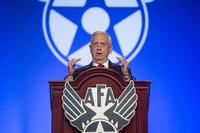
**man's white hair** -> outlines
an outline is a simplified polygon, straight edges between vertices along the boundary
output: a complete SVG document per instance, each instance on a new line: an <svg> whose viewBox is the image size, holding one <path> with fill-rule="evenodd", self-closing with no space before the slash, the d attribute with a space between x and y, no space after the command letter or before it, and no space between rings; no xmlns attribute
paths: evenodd
<svg viewBox="0 0 200 133"><path fill-rule="evenodd" d="M103 34L107 36L108 38L108 42L111 46L112 44L112 40L110 35L108 35L110 34L104 31L97 31L93 33L91 37L90 42L92 43L94 36L101 34Z"/></svg>

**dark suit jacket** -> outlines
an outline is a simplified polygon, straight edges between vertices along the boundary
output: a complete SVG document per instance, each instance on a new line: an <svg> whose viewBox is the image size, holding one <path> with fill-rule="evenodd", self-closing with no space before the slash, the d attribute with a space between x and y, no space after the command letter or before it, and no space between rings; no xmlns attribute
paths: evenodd
<svg viewBox="0 0 200 133"><path fill-rule="evenodd" d="M94 67L96 67L92 65L92 61L91 63L87 65L76 69L74 73L73 72L73 77L75 80L77 76L82 72L90 68ZM120 73L121 74L122 74L121 67L122 66L114 63L113 63L109 60L109 65L108 65L110 69L111 69ZM131 79L134 80L136 79L132 76L130 69L129 70L129 74ZM68 76L64 77L67 78L67 77Z"/></svg>

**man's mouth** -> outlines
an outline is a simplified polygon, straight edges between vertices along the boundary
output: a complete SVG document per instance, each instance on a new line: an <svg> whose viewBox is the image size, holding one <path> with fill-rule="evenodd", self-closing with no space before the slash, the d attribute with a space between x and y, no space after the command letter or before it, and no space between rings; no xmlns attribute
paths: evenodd
<svg viewBox="0 0 200 133"><path fill-rule="evenodd" d="M100 52L95 53L98 55L102 55L102 53Z"/></svg>

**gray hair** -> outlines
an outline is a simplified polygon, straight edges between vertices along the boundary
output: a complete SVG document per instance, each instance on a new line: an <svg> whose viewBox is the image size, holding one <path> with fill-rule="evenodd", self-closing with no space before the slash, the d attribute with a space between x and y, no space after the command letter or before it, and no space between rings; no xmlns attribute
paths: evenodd
<svg viewBox="0 0 200 133"><path fill-rule="evenodd" d="M97 31L93 33L91 37L90 41L92 44L93 38L93 37L97 35L102 34L106 35L108 38L108 42L111 46L112 44L112 40L110 35L108 35L110 34L104 31Z"/></svg>

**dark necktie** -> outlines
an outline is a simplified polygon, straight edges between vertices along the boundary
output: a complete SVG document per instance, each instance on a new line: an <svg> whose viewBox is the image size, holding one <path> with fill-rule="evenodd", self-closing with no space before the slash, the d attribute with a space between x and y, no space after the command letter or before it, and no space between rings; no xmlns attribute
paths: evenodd
<svg viewBox="0 0 200 133"><path fill-rule="evenodd" d="M97 68L98 67L104 68L104 65L102 64L98 64Z"/></svg>

